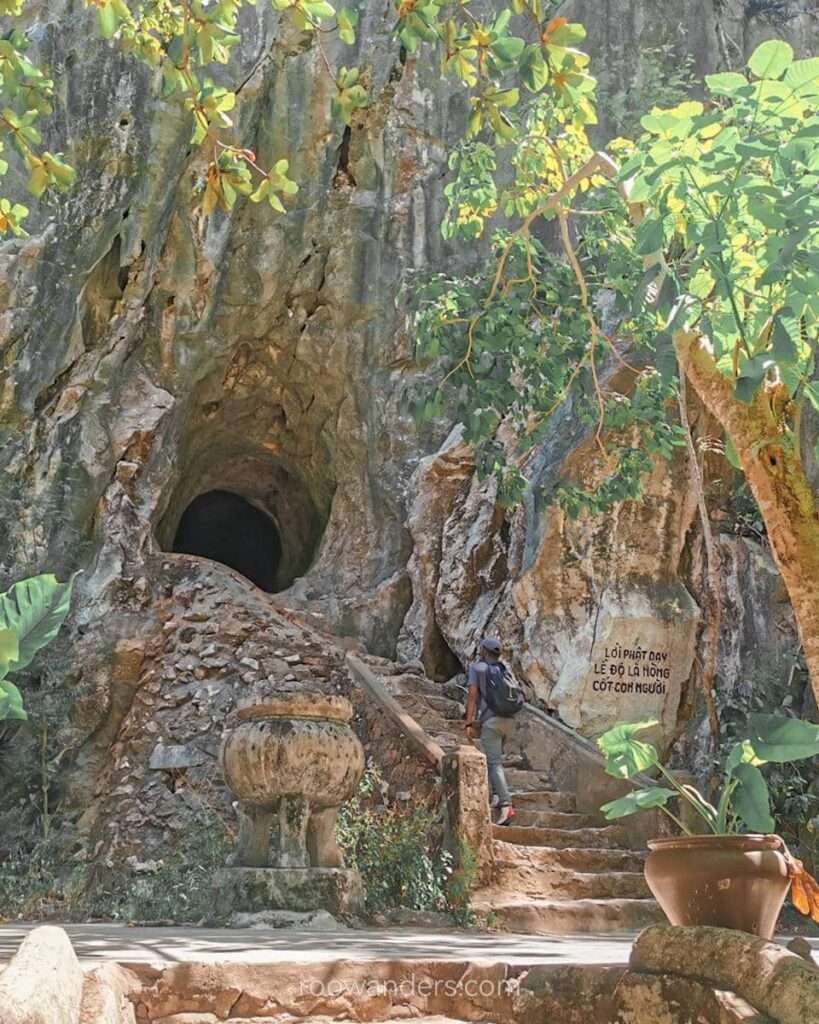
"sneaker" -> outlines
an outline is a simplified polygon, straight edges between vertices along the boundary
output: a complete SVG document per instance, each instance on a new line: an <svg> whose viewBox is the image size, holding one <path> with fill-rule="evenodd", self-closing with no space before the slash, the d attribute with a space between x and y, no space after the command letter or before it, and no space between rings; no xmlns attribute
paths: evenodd
<svg viewBox="0 0 819 1024"><path fill-rule="evenodd" d="M497 794L493 794L491 798L490 805L492 809L498 808L500 803L500 799Z"/></svg>
<svg viewBox="0 0 819 1024"><path fill-rule="evenodd" d="M496 824L500 826L505 826L510 824L515 815L514 807L510 805L501 807L499 817Z"/></svg>

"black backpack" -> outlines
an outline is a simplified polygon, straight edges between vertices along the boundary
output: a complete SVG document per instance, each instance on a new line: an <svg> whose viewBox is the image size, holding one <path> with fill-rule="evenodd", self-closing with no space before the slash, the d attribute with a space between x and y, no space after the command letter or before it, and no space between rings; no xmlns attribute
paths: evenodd
<svg viewBox="0 0 819 1024"><path fill-rule="evenodd" d="M486 681L484 698L491 711L499 717L510 718L516 715L523 707L525 703L525 699L522 688L511 672L501 661L496 662L486 662Z"/></svg>

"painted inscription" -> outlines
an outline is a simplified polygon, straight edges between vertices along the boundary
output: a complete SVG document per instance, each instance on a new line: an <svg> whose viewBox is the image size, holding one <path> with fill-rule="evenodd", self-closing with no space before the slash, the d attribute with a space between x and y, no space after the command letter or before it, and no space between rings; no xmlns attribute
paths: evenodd
<svg viewBox="0 0 819 1024"><path fill-rule="evenodd" d="M598 657L593 663L592 692L604 693L665 696L672 671L668 665L669 656L668 651L636 646L626 647L619 644L604 647L602 658Z"/></svg>

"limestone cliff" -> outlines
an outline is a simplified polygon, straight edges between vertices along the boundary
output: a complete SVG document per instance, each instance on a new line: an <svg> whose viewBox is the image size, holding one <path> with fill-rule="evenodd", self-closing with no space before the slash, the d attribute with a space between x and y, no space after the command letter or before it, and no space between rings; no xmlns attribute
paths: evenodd
<svg viewBox="0 0 819 1024"><path fill-rule="evenodd" d="M645 506L570 525L549 506L549 495L561 473L594 474L583 429L567 409L531 462L534 490L526 506L509 516L495 506L492 484L476 480L468 452L446 422L421 431L399 412L407 350L400 289L410 271L452 264L439 232L448 148L463 126L464 96L443 83L435 65L407 58L392 41L390 5L364 4L355 61L366 68L371 103L347 130L329 114L330 85L312 45L261 4L247 18L238 65L240 134L267 165L286 154L301 191L283 216L240 201L233 212L203 222L190 198L202 182L203 163L188 145L189 128L176 103L162 100L151 74L94 37L88 13L67 0L34 6L29 34L60 85L47 143L78 166L77 187L35 209L31 239L0 247L1 361L0 408L0 584L41 571L83 570L71 623L30 687L62 723L57 739L69 808L86 811L84 857L113 847L167 801L148 765L170 746L212 759L217 726L246 674L285 679L292 655L319 657L321 679L345 686L335 653L305 625L288 627L276 609L300 607L315 627L361 639L374 654L423 659L431 675L453 675L486 628L515 643L517 664L543 698L583 731L593 732L619 710L598 699L592 664L639 629L636 643L672 662L657 706L667 737L674 733L696 651L699 577L690 571L694 510L685 458L656 469ZM565 12L584 20L610 89L630 82L638 49L666 41L705 71L748 50L761 34L787 33L804 51L818 30L808 5L780 27L736 0L575 2ZM183 515L197 496L232 491L269 519L280 546L270 598L216 563L174 552ZM157 799L131 820L114 806L148 787ZM745 649L732 656L731 673L741 672ZM154 844L169 834L154 826Z"/></svg>

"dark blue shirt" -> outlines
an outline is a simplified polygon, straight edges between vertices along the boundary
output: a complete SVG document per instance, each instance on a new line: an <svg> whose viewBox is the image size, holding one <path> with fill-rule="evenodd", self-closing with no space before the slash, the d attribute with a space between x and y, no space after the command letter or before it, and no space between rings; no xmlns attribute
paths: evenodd
<svg viewBox="0 0 819 1024"><path fill-rule="evenodd" d="M469 667L468 674L468 685L477 687L479 695L479 705L478 722L482 723L493 714L486 701L485 697L489 665L485 660L481 659L472 663Z"/></svg>

